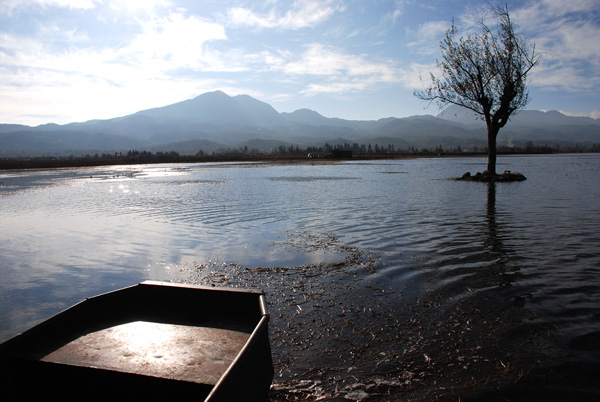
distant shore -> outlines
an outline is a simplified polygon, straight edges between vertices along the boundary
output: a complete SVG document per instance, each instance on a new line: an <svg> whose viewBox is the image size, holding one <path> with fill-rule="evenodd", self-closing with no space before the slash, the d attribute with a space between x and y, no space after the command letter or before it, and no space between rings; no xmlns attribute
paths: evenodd
<svg viewBox="0 0 600 402"><path fill-rule="evenodd" d="M183 163L255 162L322 163L355 160L410 159L428 157L457 156L486 156L482 154L446 155L380 154L368 154L347 158L310 158L305 156L238 155L185 156L144 158L114 157L109 158L65 157L42 157L20 158L0 158L0 170L37 169L68 168L89 167L123 165L148 164Z"/></svg>
<svg viewBox="0 0 600 402"><path fill-rule="evenodd" d="M109 155L76 157L72 156L56 157L10 157L0 158L0 170L41 169L90 167L125 165L179 163L259 162L306 163L328 163L344 161L377 160L390 160L428 158L455 157L487 157L486 153L478 152L443 153L422 152L415 153L391 153L379 154L375 153L355 154L350 157L331 157L323 156L312 158L306 155L233 154L193 155L152 154L147 156ZM506 155L530 155L526 153L513 153L507 154L499 153L499 156Z"/></svg>

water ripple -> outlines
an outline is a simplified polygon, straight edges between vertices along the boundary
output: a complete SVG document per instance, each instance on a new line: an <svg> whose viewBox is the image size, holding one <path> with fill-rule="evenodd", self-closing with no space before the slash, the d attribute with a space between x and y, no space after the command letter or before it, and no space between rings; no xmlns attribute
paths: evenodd
<svg viewBox="0 0 600 402"><path fill-rule="evenodd" d="M588 327L599 319L594 309L600 307L600 205L600 186L594 184L600 172L600 159L571 157L552 159L530 157L501 159L505 169L525 172L529 179L521 183L500 183L494 186L448 180L485 163L478 158L392 161L314 166L230 165L141 166L7 173L2 176L0 220L3 226L0 250L5 286L22 289L56 285L60 281L76 281L80 293L89 295L85 282L123 285L126 280L165 277L189 263L220 259L242 264L285 264L295 261L293 253L272 246L291 232L330 234L346 246L366 249L379 264L364 281L383 281L410 293L409 287L443 288L456 297L511 286L526 296L528 305L553 318L566 328ZM35 309L3 301L2 316L19 309Z"/></svg>

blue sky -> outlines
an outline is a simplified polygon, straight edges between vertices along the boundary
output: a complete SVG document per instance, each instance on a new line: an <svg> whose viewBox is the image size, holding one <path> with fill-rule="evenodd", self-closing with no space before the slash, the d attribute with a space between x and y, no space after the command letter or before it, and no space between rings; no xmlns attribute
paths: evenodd
<svg viewBox="0 0 600 402"><path fill-rule="evenodd" d="M439 43L453 18L460 32L469 32L487 5L487 1L453 0L258 0L254 1L226 0L1 0L0 5L0 122L36 125L50 122L64 123L122 116L147 108L162 106L188 99L209 91L221 90L230 95L247 94L270 104L279 112L290 112L300 108L313 109L328 117L363 120L437 113L438 108L414 98L413 91L424 87L419 77L427 79L440 55ZM600 2L596 0L528 0L507 2L511 15L525 36L533 41L544 58L529 79L531 101L527 109L558 110L568 114L600 118Z"/></svg>

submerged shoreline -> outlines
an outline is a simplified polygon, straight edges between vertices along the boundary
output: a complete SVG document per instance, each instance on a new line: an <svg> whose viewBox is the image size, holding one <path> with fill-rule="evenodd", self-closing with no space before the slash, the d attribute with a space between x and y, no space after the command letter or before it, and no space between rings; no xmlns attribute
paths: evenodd
<svg viewBox="0 0 600 402"><path fill-rule="evenodd" d="M407 297L381 281L366 280L381 267L381 261L367 251L341 245L331 237L319 244L340 255L339 262L309 266L269 268L251 268L234 265L206 275L207 267L195 267L197 277L189 280L194 283L259 288L266 292L271 316L270 326L275 375L270 396L270 401L379 401L398 400L421 401L446 400L562 400L570 398L593 400L600 395L600 388L595 382L600 370L600 359L581 356L561 345L560 328L548 317L541 317L528 308L518 289L499 286L480 291L467 291L454 285L438 287L436 277L422 278L431 289L425 288L415 297Z"/></svg>

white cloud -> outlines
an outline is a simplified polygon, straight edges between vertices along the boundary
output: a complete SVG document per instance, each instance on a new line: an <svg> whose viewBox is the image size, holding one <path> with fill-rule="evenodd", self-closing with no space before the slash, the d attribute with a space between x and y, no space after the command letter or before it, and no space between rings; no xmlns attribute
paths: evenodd
<svg viewBox="0 0 600 402"><path fill-rule="evenodd" d="M597 40L600 28L592 16L595 8L596 13L600 13L600 5L594 1L581 0L570 2L562 2L540 1L532 3L528 3L527 7L518 10L514 13L516 22L524 32L530 32L531 39L535 41L539 51L547 52L552 56L564 58L576 58L587 59L592 56L597 61L600 57L600 49L597 44Z"/></svg>
<svg viewBox="0 0 600 402"><path fill-rule="evenodd" d="M407 68L403 70L402 78L402 82L405 87L410 89L414 89L421 90L430 85L430 73L436 71L437 67L436 64L426 64L411 62Z"/></svg>
<svg viewBox="0 0 600 402"><path fill-rule="evenodd" d="M596 0L576 0L565 2L554 0L535 0L522 3L523 7L509 7L510 14L518 29L525 37L536 45L536 52L542 56L542 62L530 73L530 84L534 86L550 88L568 92L583 91L600 91L600 48L597 43L600 36L600 27L597 22L600 11L600 3ZM407 44L419 54L439 54L439 43L451 21L433 21L421 24L415 32L407 31L407 36L414 39ZM478 4L466 9L456 20L460 36L479 30L479 24L483 15L490 17L486 21L493 30L494 26L489 6Z"/></svg>
<svg viewBox="0 0 600 402"><path fill-rule="evenodd" d="M307 46L306 51L295 61L285 64L282 68L285 73L297 75L334 76L376 76L381 78L381 81L391 81L395 80L395 71L390 62L375 62L369 61L365 55L360 55L346 54L317 43L314 43Z"/></svg>
<svg viewBox="0 0 600 402"><path fill-rule="evenodd" d="M407 5L413 3L413 1L411 0L395 0L394 3L393 9L387 13L384 19L393 22L391 23L395 23L398 18L402 15L404 14Z"/></svg>
<svg viewBox="0 0 600 402"><path fill-rule="evenodd" d="M2 116L2 123L21 123L34 125L52 122L61 124L77 121L84 121L92 119L106 119L129 114L140 110L173 103L194 97L201 93L220 87L222 83L212 79L178 80L165 80L131 76L125 86L107 85L107 82L97 77L73 76L64 73L49 71L27 71L19 74L12 83L25 81L28 88L24 91L17 91L8 83L0 82L0 90L3 94L0 98L0 109L10 110L10 115ZM34 75L44 81L32 81L25 74Z"/></svg>
<svg viewBox="0 0 600 402"><path fill-rule="evenodd" d="M271 66L273 70L282 72L288 77L298 77L298 81L307 82L301 92L306 95L314 95L319 93L332 94L342 94L350 92L379 89L384 85L390 85L399 84L408 88L413 88L418 79L420 68L428 68L428 66L413 64L407 69L399 68L394 60L372 61L366 55L358 54L348 54L333 48L316 43L307 46L305 51L293 60L289 54L286 58L278 58L276 63Z"/></svg>
<svg viewBox="0 0 600 402"><path fill-rule="evenodd" d="M31 9L32 7L57 8L63 8L85 10L96 8L102 5L106 5L112 9L119 10L125 10L132 12L142 10L150 11L160 6L165 7L172 5L170 0L3 0L0 4L0 12L9 13L15 10L24 9Z"/></svg>
<svg viewBox="0 0 600 402"><path fill-rule="evenodd" d="M141 23L142 30L131 42L120 47L94 47L85 34L72 29L62 30L55 24L48 24L40 28L36 35L24 36L0 32L0 73L3 78L0 84L0 110L11 111L13 120L19 116L29 116L34 109L36 115L51 116L59 109L63 115L55 122L61 123L88 118L109 118L124 112L131 113L131 105L151 107L168 99L174 102L195 96L202 90L211 90L222 81L198 77L192 81L176 72L181 68L195 71L232 71L242 68L236 54L216 52L209 47L210 42L227 40L223 26L192 16L187 17L180 13L172 13L163 18L152 17ZM28 121L47 122L47 118L43 121L28 119ZM19 109L13 105L28 105ZM9 118L2 116L3 123Z"/></svg>
<svg viewBox="0 0 600 402"><path fill-rule="evenodd" d="M578 93L595 92L600 88L600 76L597 74L583 74L584 69L574 65L566 65L562 62L556 65L552 65L548 63L543 63L532 72L530 81L532 85L564 92Z"/></svg>
<svg viewBox="0 0 600 402"><path fill-rule="evenodd" d="M57 7L75 9L91 9L96 7L97 3L101 2L101 0L3 0L0 4L0 14L6 14L11 15L14 11L18 11L24 9L28 9L38 7Z"/></svg>
<svg viewBox="0 0 600 402"><path fill-rule="evenodd" d="M511 13L517 22L523 25L532 23L541 18L545 19L560 18L571 13L585 13L598 8L598 4L596 0L573 0L567 1L547 0L527 1L524 6L511 11Z"/></svg>
<svg viewBox="0 0 600 402"><path fill-rule="evenodd" d="M450 26L449 21L428 21L418 26L416 31L407 30L407 36L414 39L406 44L412 48L416 53L430 55L439 53L439 43L444 37L445 33Z"/></svg>
<svg viewBox="0 0 600 402"><path fill-rule="evenodd" d="M123 57L141 66L149 61L161 62L166 61L173 68L204 68L210 65L211 60L205 48L205 42L228 39L223 26L194 16L186 17L181 13L171 13L168 17L152 19L141 23L143 31L135 38L131 44L120 51Z"/></svg>
<svg viewBox="0 0 600 402"><path fill-rule="evenodd" d="M567 2L563 2L548 0L540 0L526 3L524 7L514 10L513 14L514 19L521 29L536 45L536 51L542 55L542 62L532 73L532 83L537 86L545 86L567 91L600 91L600 48L597 41L600 36L600 27L597 23L597 18L600 13L600 4L595 0L575 0Z"/></svg>
<svg viewBox="0 0 600 402"><path fill-rule="evenodd" d="M25 41L12 39L10 43L17 43L23 46L24 53L16 53L11 59L9 64L0 65L0 75L4 77L0 84L0 110L10 112L9 116L2 113L1 121L18 123L26 121L30 124L39 124L48 122L65 123L96 118L108 118L128 114L142 109L175 102L190 98L219 86L221 81L209 78L199 78L191 79L169 75L170 65L159 59L135 59L136 65L117 62L121 56L117 50L107 48L100 50L85 49L75 50L62 54L48 54L34 41Z"/></svg>
<svg viewBox="0 0 600 402"><path fill-rule="evenodd" d="M284 72L288 74L307 75L317 75L328 76L341 74L352 62L351 57L343 54L334 52L328 49L324 45L314 43L308 46L307 50L296 61L287 63L283 67Z"/></svg>
<svg viewBox="0 0 600 402"><path fill-rule="evenodd" d="M108 118L193 97L208 90L222 89L232 94L241 91L268 99L287 99L298 94L327 98L351 98L358 92L376 93L391 87L403 91L422 88L421 76L427 81L429 72L437 69L431 63L439 53L439 43L450 24L451 15L407 22L413 29L404 29L397 24L416 7L406 7L415 0L381 2L366 13L346 12L342 0L314 0L243 2L178 3L174 0L22 0L0 0L0 15L6 24L0 31L0 121L18 120L17 116L62 114L61 118L43 119L40 123L52 120L61 123L89 118ZM554 89L553 94L580 91L591 93L600 89L600 58L596 40L600 35L592 18L600 12L594 2L585 0L563 3L556 1L535 0L510 13L544 53L544 61L531 76L531 86ZM458 14L462 34L467 31L471 20ZM406 47L399 43L404 37L400 32L406 32ZM319 29L293 32L314 26ZM472 8L463 15L476 15ZM232 3L243 6L228 9ZM1 14L13 11L14 17ZM590 6L597 14L589 13Z"/></svg>
<svg viewBox="0 0 600 402"><path fill-rule="evenodd" d="M120 82L125 77L139 74L153 76L164 74L171 70L183 68L215 68L215 55L206 50L206 42L227 39L224 28L220 25L202 20L196 17L186 17L179 13L173 13L164 18L154 18L142 23L142 31L128 44L120 48L99 48L73 45L77 42L85 42L85 35L81 34L78 41L72 40L79 33L69 30L61 30L55 26L44 27L37 37L22 37L5 33L1 35L2 41L0 48L3 64L18 67L47 69L90 76L109 77ZM54 42L67 36L70 46L61 46L59 52ZM127 74L128 69L137 69L137 71Z"/></svg>
<svg viewBox="0 0 600 402"><path fill-rule="evenodd" d="M232 8L228 10L228 20L233 25L261 28L298 29L306 27L312 27L326 20L334 13L343 9L338 0L295 0L289 9L284 13L279 12L275 3L267 13L258 13L250 9L241 7Z"/></svg>
<svg viewBox="0 0 600 402"><path fill-rule="evenodd" d="M151 12L155 9L159 7L168 7L172 5L171 1L167 0L113 0L108 3L109 7L115 10L125 10L129 12L133 12L142 11Z"/></svg>

